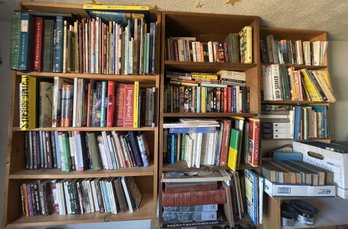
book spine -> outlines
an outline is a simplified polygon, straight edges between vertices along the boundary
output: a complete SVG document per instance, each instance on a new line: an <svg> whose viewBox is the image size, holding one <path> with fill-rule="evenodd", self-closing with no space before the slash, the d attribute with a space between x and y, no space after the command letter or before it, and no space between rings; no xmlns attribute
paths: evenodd
<svg viewBox="0 0 348 229"><path fill-rule="evenodd" d="M105 127L106 125L106 116L107 98L107 83L106 81L102 81L101 96L101 100L100 117L100 127Z"/></svg>
<svg viewBox="0 0 348 229"><path fill-rule="evenodd" d="M18 70L24 70L22 71L29 70L29 62L30 52L29 50L32 44L28 45L29 41L29 37L31 18L29 14L30 13L25 12L21 14L20 38L19 55Z"/></svg>
<svg viewBox="0 0 348 229"><path fill-rule="evenodd" d="M114 121L115 105L115 82L113 81L108 81L108 87L107 94L108 92L107 101L107 122L106 126L108 127L112 127L114 125Z"/></svg>
<svg viewBox="0 0 348 229"><path fill-rule="evenodd" d="M10 68L12 69L16 69L18 68L19 60L19 50L20 42L21 22L21 12L17 11L15 12L13 12L11 18L11 34L10 53Z"/></svg>
<svg viewBox="0 0 348 229"><path fill-rule="evenodd" d="M141 153L138 146L136 137L134 132L132 130L130 133L129 131L130 138L130 142L133 152L136 164L138 167L142 167L143 165L142 156L141 158Z"/></svg>
<svg viewBox="0 0 348 229"><path fill-rule="evenodd" d="M43 43L43 57L42 59L43 71L48 72L52 71L53 67L52 68L53 54L53 49L54 29L54 20L50 19L44 19L44 24Z"/></svg>
<svg viewBox="0 0 348 229"><path fill-rule="evenodd" d="M230 135L231 121L229 120L224 120L223 125L222 143L221 144L220 162L220 166L226 166L227 162L228 151L229 147L229 141Z"/></svg>
<svg viewBox="0 0 348 229"><path fill-rule="evenodd" d="M53 55L53 72L63 72L63 38L64 23L63 18L62 16L58 16L56 17L55 32L54 40Z"/></svg>
<svg viewBox="0 0 348 229"><path fill-rule="evenodd" d="M226 194L225 190L221 189L216 189L218 190L204 191L193 192L171 193L162 193L162 205L163 207L172 206L190 206L194 205L215 204L222 204L226 202Z"/></svg>
<svg viewBox="0 0 348 229"><path fill-rule="evenodd" d="M41 71L41 66L42 60L41 62L42 52L42 42L43 18L41 17L35 17L34 20L34 56L34 63L33 70L36 71Z"/></svg>
<svg viewBox="0 0 348 229"><path fill-rule="evenodd" d="M20 128L23 130L31 129L36 127L36 78L32 76L23 75L21 79L22 89L22 96L21 100L22 102L20 105L21 117L21 121Z"/></svg>
<svg viewBox="0 0 348 229"><path fill-rule="evenodd" d="M134 82L134 86L133 107L134 105L133 112L133 127L136 128L140 127L139 124L139 82L137 81Z"/></svg>
<svg viewBox="0 0 348 229"><path fill-rule="evenodd" d="M124 91L124 95L123 116L123 127L133 127L133 118L134 100L134 85L128 85L126 83Z"/></svg>
<svg viewBox="0 0 348 229"><path fill-rule="evenodd" d="M145 146L145 142L144 138L142 134L139 134L137 137L138 144L141 155L141 156L143 163L144 167L150 166L149 165L148 153Z"/></svg>

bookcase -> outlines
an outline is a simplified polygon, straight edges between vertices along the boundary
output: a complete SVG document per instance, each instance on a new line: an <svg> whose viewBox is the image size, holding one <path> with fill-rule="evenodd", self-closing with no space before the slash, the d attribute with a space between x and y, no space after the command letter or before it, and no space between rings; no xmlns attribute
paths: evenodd
<svg viewBox="0 0 348 229"><path fill-rule="evenodd" d="M332 209L334 211L331 201L338 201L334 198L320 198L310 197L306 198L294 197L277 197L273 198L265 194L264 204L263 221L263 226L266 228L291 228L289 227L282 226L281 215L281 207L282 203L297 199L301 199L318 207L320 212L316 217L316 221L314 227L326 227L340 224L337 222L333 222L325 218L328 209ZM267 57L261 55L267 55L267 52L270 52L269 47L272 42L268 40L271 33L273 40L281 46L282 42L285 41L285 45L290 45L286 41L290 41L294 43L294 47L296 50L296 41L300 41L301 47L305 41L309 41L310 43L319 42L317 41L326 43L328 40L328 36L327 32L321 31L304 30L280 28L271 28L265 27L260 29L260 39L263 40L260 44L260 54L263 59L261 62L265 64ZM263 98L261 102L262 106L282 105L294 107L296 106L303 110L305 107L322 106L327 107L328 115L330 114L330 104L336 100L330 100L314 101L309 98L297 100L291 98L275 100L269 100L265 98L265 79L264 74L261 78L263 82L262 84ZM300 140L305 141L312 140L326 142L331 142L330 132L329 123L326 137L315 136L303 138L304 137L280 137L278 140L276 137L264 138L261 137L262 141L263 157L272 157L272 154L265 153L280 147L293 141ZM296 71L300 69L307 69L310 71L328 71L328 59L327 54L323 55L320 63L313 63L313 45L311 48L312 55L309 62L305 63L305 60L296 61L296 57L291 62L290 58L282 62L283 63L277 62L278 65L287 69L292 68ZM306 227L297 223L293 228ZM278 56L278 49L273 54ZM330 118L331 117L326 117L328 123L330 122ZM268 62L268 64L273 64L276 62ZM264 121L261 117L261 123Z"/></svg>
<svg viewBox="0 0 348 229"><path fill-rule="evenodd" d="M166 173L176 171L185 172L221 170L230 169L226 166L209 165L202 165L198 168L194 166L188 166L184 159L176 160L172 154L173 161L168 161L165 143L165 124L179 121L179 119L226 119L232 117L241 117L247 119L255 116L260 113L261 106L260 87L260 58L257 54L259 49L259 18L254 16L249 16L227 15L173 12L162 12L161 61L160 109L159 148L159 212L160 222L163 227L162 208L162 196L165 185L162 179ZM249 110L244 112L212 111L201 112L197 107L185 112L182 108L167 108L177 101L168 99L169 81L174 78L175 73L170 77L170 72L214 74L221 70L227 70L240 72L244 72L246 76L246 84L250 90L250 94L247 99L250 99ZM225 38L231 33L239 33L246 26L250 26L252 29L251 45L252 59L250 63L234 62L230 61L220 62L215 60L211 57L199 60L198 53L196 58L195 56L194 45L189 42L193 39L199 43L208 43L207 51L201 53L209 52L209 42L224 42ZM249 164L240 163L236 170L252 168ZM227 222L233 225L242 221L235 220L235 222ZM247 219L242 222L251 222ZM183 42L183 46L180 46L180 42ZM197 97L194 101L198 101Z"/></svg>
<svg viewBox="0 0 348 229"><path fill-rule="evenodd" d="M110 74L82 73L78 71L65 73L49 71L15 71L11 78L11 106L9 128L9 142L6 163L4 211L3 225L16 228L25 227L34 227L81 223L88 223L152 219L156 218L156 212L158 189L158 160L159 102L160 80L159 70L160 44L159 36L160 34L161 16L160 12L149 11L149 20L158 24L154 34L156 38L153 42L153 73L140 75L136 74ZM36 127L24 130L20 126L20 90L19 86L23 75L35 77L36 79L53 81L54 78L60 78L72 81L77 78L86 80L111 81L117 84L125 84L134 85L136 81L142 89L151 88L154 92L151 96L153 109L152 125L122 126L113 125L105 127L93 127L89 126L73 127L69 125L65 127ZM139 133L148 141L148 157L150 161L148 167L117 167L120 169L103 169L99 170L86 168L82 171L74 171L64 172L57 168L51 168L27 169L28 163L25 152L26 151L25 138L30 133L51 133L55 132L70 133L76 131L80 133L109 133L114 132L122 136L130 132ZM82 214L71 214L61 215L57 213L51 215L23 216L21 202L25 198L21 194L21 185L35 181L73 181L94 180L113 181L121 177L127 180L134 179L142 197L139 208L133 212L119 210L117 214L112 214L108 212L97 212ZM57 14L71 14L79 20L88 16L82 5L57 3L25 1L20 4L20 9L32 13L41 13L48 14L52 17ZM141 110L142 113L150 112Z"/></svg>

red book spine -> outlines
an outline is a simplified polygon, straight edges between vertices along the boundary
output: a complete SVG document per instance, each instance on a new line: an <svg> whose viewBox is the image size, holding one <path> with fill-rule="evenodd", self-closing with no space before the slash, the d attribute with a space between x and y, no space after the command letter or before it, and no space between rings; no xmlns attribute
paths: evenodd
<svg viewBox="0 0 348 229"><path fill-rule="evenodd" d="M227 120L223 120L223 128L221 148L220 159L220 166L226 166L227 162L227 158L228 154L229 146L230 130L231 126L231 120L225 119Z"/></svg>
<svg viewBox="0 0 348 229"><path fill-rule="evenodd" d="M124 95L124 104L123 109L124 107L123 114L123 127L133 127L133 118L134 100L134 85L132 84L125 84Z"/></svg>
<svg viewBox="0 0 348 229"><path fill-rule="evenodd" d="M119 83L117 89L116 93L115 110L115 122L117 127L121 127L123 126L123 122L124 98L124 94L125 84L121 83Z"/></svg>
<svg viewBox="0 0 348 229"><path fill-rule="evenodd" d="M173 186L165 186L165 192L168 193L173 193L190 192L203 191L216 190L218 187L217 182L212 182L214 183L198 184L191 185L187 185L181 186L183 185Z"/></svg>
<svg viewBox="0 0 348 229"><path fill-rule="evenodd" d="M115 103L115 82L113 81L108 81L108 87L107 94L108 92L107 99L107 127L111 127L114 125L114 121Z"/></svg>
<svg viewBox="0 0 348 229"><path fill-rule="evenodd" d="M35 17L34 26L34 53L33 51L34 59L34 66L33 70L36 71L41 71L41 64L42 44L43 18L41 17ZM30 43L29 45L31 45Z"/></svg>
<svg viewBox="0 0 348 229"><path fill-rule="evenodd" d="M260 148L259 150L260 144L260 120L258 119L249 119L249 143L248 162L249 164L254 167L258 167L259 165L259 160Z"/></svg>
<svg viewBox="0 0 348 229"><path fill-rule="evenodd" d="M227 106L227 112L230 113L232 112L232 87L228 86L230 87L227 87L227 99L228 103Z"/></svg>
<svg viewBox="0 0 348 229"><path fill-rule="evenodd" d="M224 56L225 62L230 62L228 51L228 42L224 41L223 43L224 49Z"/></svg>
<svg viewBox="0 0 348 229"><path fill-rule="evenodd" d="M162 205L163 207L172 206L190 206L195 205L216 204L222 204L226 202L226 193L224 189L216 189L218 190L203 191L191 192L173 193L169 193L163 192L162 199Z"/></svg>

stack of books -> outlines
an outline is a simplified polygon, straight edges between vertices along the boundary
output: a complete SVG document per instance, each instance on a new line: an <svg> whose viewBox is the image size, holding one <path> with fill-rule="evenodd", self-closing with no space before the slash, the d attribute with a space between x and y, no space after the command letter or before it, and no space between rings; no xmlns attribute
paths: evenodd
<svg viewBox="0 0 348 229"><path fill-rule="evenodd" d="M149 166L149 149L147 141L143 133L131 132L133 131L123 133L114 131L110 132L104 131L100 133L96 132L90 132L74 131L66 132L56 131L52 132L46 131L30 131L25 133L25 146L24 150L26 159L26 169L58 168L65 172L76 171L84 171L90 169L94 170L107 169L107 170L124 168Z"/></svg>
<svg viewBox="0 0 348 229"><path fill-rule="evenodd" d="M238 33L231 33L227 35L223 42L213 41L196 41L196 37L171 37L167 39L167 60L174 61L197 62L207 62L230 63L246 63L250 64L253 60L252 55L252 26L246 26Z"/></svg>
<svg viewBox="0 0 348 229"><path fill-rule="evenodd" d="M219 171L208 171L186 172L170 172L163 174L162 181L164 184L164 189L162 193L163 220L163 224L168 227L189 226L209 224L214 224L222 222L222 218L218 212L218 204L226 204L226 192L220 182L222 182L230 180L230 176L223 170Z"/></svg>
<svg viewBox="0 0 348 229"><path fill-rule="evenodd" d="M213 112L248 113L250 105L250 95L249 88L246 84L246 76L245 72L241 72L222 70L215 74L211 73L195 73L197 72L188 73L168 71L166 73L167 82L165 86L164 105L166 112L183 112L206 113Z"/></svg>
<svg viewBox="0 0 348 229"><path fill-rule="evenodd" d="M137 128L141 126L155 127L155 99L156 87L141 87L137 80L133 84L117 83L113 81L99 81L74 78L73 80L58 77L54 77L54 81L44 80L39 79L33 76L22 75L19 87L20 105L19 109L20 127L23 130L39 127L130 127Z"/></svg>
<svg viewBox="0 0 348 229"><path fill-rule="evenodd" d="M135 181L134 177L120 177L116 178L101 179L65 180L43 180L33 181L21 184L20 188L22 204L22 212L24 216L33 216L59 214L60 215L73 215L100 212L106 212L116 214L119 212L132 212L139 209L142 199L142 195Z"/></svg>
<svg viewBox="0 0 348 229"><path fill-rule="evenodd" d="M275 40L272 34L268 34L265 38L260 40L260 44L261 54L262 63L267 64L287 64L310 65L319 66L324 64L327 53L328 41L321 41L319 40L315 41L293 40L284 40L286 39L279 40Z"/></svg>
<svg viewBox="0 0 348 229"><path fill-rule="evenodd" d="M253 166L257 167L259 163L259 152L260 140L259 136L260 130L260 120L251 118L247 119L240 117L236 117L231 119L222 119L218 120L210 119L180 119L180 122L172 123L166 123L162 126L165 128L163 138L164 163L174 163L181 160L186 161L188 167L195 167L199 168L201 165L212 166L210 165L221 166L227 166L235 171L240 163L248 163Z"/></svg>
<svg viewBox="0 0 348 229"><path fill-rule="evenodd" d="M91 18L76 19L70 14L37 13L33 12L17 11L12 15L11 46L11 52L10 65L12 69L23 71L35 71L58 72L109 74L114 74L118 75L123 74L154 74L156 63L156 38L157 22L151 22L147 21L143 12L127 18L116 12L108 12L109 16L105 19L105 12L94 12Z"/></svg>

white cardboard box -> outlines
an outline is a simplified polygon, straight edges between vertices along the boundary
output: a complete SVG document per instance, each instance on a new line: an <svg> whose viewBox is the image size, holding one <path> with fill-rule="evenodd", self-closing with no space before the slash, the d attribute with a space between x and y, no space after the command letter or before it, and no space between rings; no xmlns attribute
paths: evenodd
<svg viewBox="0 0 348 229"><path fill-rule="evenodd" d="M304 143L298 142L293 142L293 150L302 153L303 157L303 161L307 162L314 165L318 166L333 172L334 174L334 181L337 186L337 195L343 198L348 199L348 153L341 150L335 149L334 145L328 144L328 148L324 147L323 143L323 147L315 146Z"/></svg>
<svg viewBox="0 0 348 229"><path fill-rule="evenodd" d="M269 196L274 197L335 197L336 195L336 186L332 185L326 186L321 186L299 185L276 184L266 179L264 179L265 181L264 186L264 190Z"/></svg>

